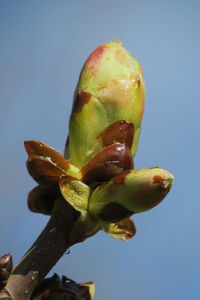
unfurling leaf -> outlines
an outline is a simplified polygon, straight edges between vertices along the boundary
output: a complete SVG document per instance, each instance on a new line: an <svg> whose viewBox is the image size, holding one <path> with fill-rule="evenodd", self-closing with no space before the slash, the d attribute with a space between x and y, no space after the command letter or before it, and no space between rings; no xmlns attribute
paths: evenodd
<svg viewBox="0 0 200 300"><path fill-rule="evenodd" d="M67 177L61 177L59 182L60 190L62 194L65 199L72 207L81 212L83 211L86 212L88 207L88 201L91 191L89 187L90 186L88 186L82 182L77 180L71 180Z"/></svg>

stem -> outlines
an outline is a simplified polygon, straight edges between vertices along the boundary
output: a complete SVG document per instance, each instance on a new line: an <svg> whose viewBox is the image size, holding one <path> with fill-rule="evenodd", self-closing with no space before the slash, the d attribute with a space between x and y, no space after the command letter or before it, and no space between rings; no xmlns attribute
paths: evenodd
<svg viewBox="0 0 200 300"><path fill-rule="evenodd" d="M53 212L46 226L35 242L29 250L24 256L15 268L9 278L4 292L0 293L0 299L25 300L29 300L34 290L38 284L47 274L69 247L73 244L68 238L73 227L74 222L76 221L79 215L62 197L56 199ZM5 292L7 291L10 297L5 298Z"/></svg>

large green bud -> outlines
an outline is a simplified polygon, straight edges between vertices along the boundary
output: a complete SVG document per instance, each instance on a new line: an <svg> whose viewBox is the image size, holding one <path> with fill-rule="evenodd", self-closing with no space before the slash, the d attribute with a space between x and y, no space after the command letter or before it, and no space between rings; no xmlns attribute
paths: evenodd
<svg viewBox="0 0 200 300"><path fill-rule="evenodd" d="M86 164L88 160L103 148L109 145L104 145L104 140L101 135L111 124L119 120L129 121L133 125L134 137L131 147L131 151L133 156L135 155L137 148L144 108L145 89L142 70L137 60L130 55L119 41L115 41L99 46L88 58L85 63L81 72L78 84L75 92L74 101L69 127L69 145L66 146L65 152L65 156L70 156L72 164L79 168Z"/></svg>

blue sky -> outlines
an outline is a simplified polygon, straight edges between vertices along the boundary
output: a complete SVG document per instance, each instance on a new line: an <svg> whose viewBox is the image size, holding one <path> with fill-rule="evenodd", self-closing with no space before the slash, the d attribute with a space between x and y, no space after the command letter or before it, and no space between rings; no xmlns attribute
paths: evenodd
<svg viewBox="0 0 200 300"><path fill-rule="evenodd" d="M200 104L199 74L200 66L200 34L199 1L159 1L153 0L127 1L88 1L12 1L0 0L0 132L1 136L0 151L1 158L0 183L1 200L0 205L0 254L12 251L15 263L30 246L47 222L47 217L30 213L26 205L27 193L35 184L28 174L25 167L26 156L22 142L27 139L39 139L62 152L67 134L73 94L83 62L92 50L100 44L117 38L123 42L125 46L139 61L143 68L146 85L146 105L139 147L135 160L136 168L150 167L159 165L173 173L175 177L174 186L167 198L157 207L151 211L136 215L134 219L137 229L137 235L129 242L117 241L101 233L83 243L72 248L70 255L65 255L52 270L60 274L64 274L78 281L94 281L96 285L96 293L95 300L107 299L112 300L130 299L145 300L180 300L191 299L196 300L200 298L200 269L199 172L200 134L199 118Z"/></svg>

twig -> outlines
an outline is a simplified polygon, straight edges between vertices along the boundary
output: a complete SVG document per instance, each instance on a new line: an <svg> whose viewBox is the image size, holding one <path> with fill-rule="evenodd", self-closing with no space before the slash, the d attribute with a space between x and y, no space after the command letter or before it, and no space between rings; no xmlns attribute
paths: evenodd
<svg viewBox="0 0 200 300"><path fill-rule="evenodd" d="M74 223L77 219L79 215L61 196L55 202L54 209L50 218L50 219L45 228L32 246L15 268L8 280L5 290L0 293L0 299L19 300L29 300L34 290L38 284L47 274L69 247L74 243L68 239Z"/></svg>

